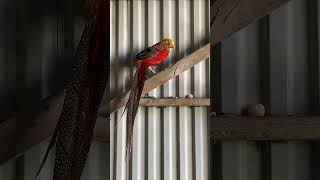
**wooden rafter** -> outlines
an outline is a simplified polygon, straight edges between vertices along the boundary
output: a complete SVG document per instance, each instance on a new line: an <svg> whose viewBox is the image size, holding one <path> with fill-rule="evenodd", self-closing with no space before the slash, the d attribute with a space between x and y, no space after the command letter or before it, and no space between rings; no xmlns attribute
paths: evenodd
<svg viewBox="0 0 320 180"><path fill-rule="evenodd" d="M64 93L61 93L43 101L41 108L36 111L24 113L3 121L0 125L0 165L12 158L22 153L31 147L50 137L53 131L62 108ZM213 39L211 45L214 45L229 35L237 31L251 23L259 17L261 17L269 13L274 9L279 7L289 0L269 0L261 1L251 0L243 1L246 5L237 5L236 9L231 11L232 16L229 16L230 12L222 9L228 9L228 4L225 2L231 2L231 0L217 0L213 2L215 7L219 9L219 13L216 13L215 19L211 19L211 24L216 28L211 28L211 36ZM183 72L203 60L209 57L209 44L198 50L196 54L192 54L187 57L182 59L172 66L147 80L143 93L144 94ZM125 104L128 97L128 93L114 99L110 103L110 109L107 108L107 101L103 102L99 112L105 114L105 113L112 112ZM107 119L100 117L97 122L95 130L95 138L99 140L103 140L107 139L109 129ZM242 14L247 11L249 12L254 11L255 13L250 13L250 18L246 16L245 20L241 20L241 23L237 23L239 16L243 18ZM252 6L257 4L257 7Z"/></svg>
<svg viewBox="0 0 320 180"><path fill-rule="evenodd" d="M255 117L239 116L225 115L213 117L209 122L209 135L212 140L268 140L309 140L320 139L320 116L316 116L312 117L308 116L277 116Z"/></svg>
<svg viewBox="0 0 320 180"><path fill-rule="evenodd" d="M0 124L0 165L1 165L11 158L12 158L22 153L34 145L38 144L42 141L50 137L53 132L61 111L64 97L64 93L61 93L56 96L47 98L46 100L42 101L41 105L39 109L18 114L14 117L8 119ZM95 139L99 141L105 142L109 142L109 122L107 118L99 117L96 124L94 134Z"/></svg>
<svg viewBox="0 0 320 180"><path fill-rule="evenodd" d="M211 44L214 45L222 40L228 36L236 32L245 27L249 24L269 14L276 9L280 7L291 0L213 0L211 6L211 19L210 23L211 33L210 31Z"/></svg>
<svg viewBox="0 0 320 180"><path fill-rule="evenodd" d="M153 106L157 107L176 106L188 106L192 107L203 106L210 106L210 100L209 98L199 99L197 98L193 99L183 98L163 98L159 99L147 98L142 98L140 101L139 105L142 106Z"/></svg>

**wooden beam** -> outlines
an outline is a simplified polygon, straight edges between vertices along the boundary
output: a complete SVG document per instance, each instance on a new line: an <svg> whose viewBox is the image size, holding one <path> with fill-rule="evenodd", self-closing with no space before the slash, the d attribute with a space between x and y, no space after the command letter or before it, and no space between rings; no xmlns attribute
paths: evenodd
<svg viewBox="0 0 320 180"><path fill-rule="evenodd" d="M211 19L210 26L211 30L210 34L211 40L211 44L214 45L235 32L245 27L249 24L255 21L264 16L269 14L276 9L280 7L290 0L213 0L211 6Z"/></svg>
<svg viewBox="0 0 320 180"><path fill-rule="evenodd" d="M309 114L315 115L319 115L320 111L319 90L319 80L320 82L319 73L319 31L319 25L318 20L319 22L318 14L319 16L318 1L316 0L307 0L306 3L306 8L307 16L306 20L307 24L307 66L307 74L308 96ZM310 180L314 180L319 179L319 174L320 168L318 164L320 160L320 153L319 155L320 147L320 141L318 140L310 143L310 151L309 155L310 163Z"/></svg>
<svg viewBox="0 0 320 180"><path fill-rule="evenodd" d="M212 140L216 139L219 140L258 140L256 141L265 140L311 140L320 139L320 116L309 117L307 116L280 116L256 117L236 116L224 115L213 117L209 123L209 135Z"/></svg>
<svg viewBox="0 0 320 180"><path fill-rule="evenodd" d="M210 89L211 105L210 112L214 112L219 115L222 111L222 56L222 44L221 42L213 46L210 47L211 54L210 67L210 83L211 81ZM222 180L223 178L222 152L222 145L221 141L209 141L209 155L210 159L209 164L209 179Z"/></svg>
<svg viewBox="0 0 320 180"><path fill-rule="evenodd" d="M48 98L41 103L41 108L31 111L26 112L22 112L18 114L14 117L8 119L0 124L0 166L4 163L10 159L15 157L20 154L24 152L33 146L50 137L53 132L62 109L63 101L64 97L64 93L61 93L56 96ZM99 117L96 124L94 134L94 139L105 142L109 142L109 120L106 118Z"/></svg>
<svg viewBox="0 0 320 180"><path fill-rule="evenodd" d="M260 99L260 103L264 104L266 114L270 114L271 110L270 102L271 98L270 93L270 40L270 16L268 15L259 20L259 63L260 87L259 89L260 91L259 95ZM257 142L260 150L260 154L261 162L260 160L261 170L261 180L272 180L272 164L271 159L272 161L271 148L271 141L265 141L261 142Z"/></svg>
<svg viewBox="0 0 320 180"><path fill-rule="evenodd" d="M149 98L142 98L139 105L142 106L152 106L157 107L176 106L195 106L193 107L200 106L210 106L210 100L209 98L205 99L200 99L194 98L190 99L186 98L163 98L159 99Z"/></svg>

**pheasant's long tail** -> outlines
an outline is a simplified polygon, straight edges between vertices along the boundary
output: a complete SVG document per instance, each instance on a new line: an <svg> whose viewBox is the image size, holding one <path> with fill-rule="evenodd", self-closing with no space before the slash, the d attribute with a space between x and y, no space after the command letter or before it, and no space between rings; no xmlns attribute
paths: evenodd
<svg viewBox="0 0 320 180"><path fill-rule="evenodd" d="M136 116L139 105L140 98L143 90L145 78L145 71L146 67L143 63L139 63L137 71L134 77L134 78L129 98L126 106L127 108L127 132L126 151L126 158L127 162L130 159L132 150L132 143L133 131L135 116Z"/></svg>

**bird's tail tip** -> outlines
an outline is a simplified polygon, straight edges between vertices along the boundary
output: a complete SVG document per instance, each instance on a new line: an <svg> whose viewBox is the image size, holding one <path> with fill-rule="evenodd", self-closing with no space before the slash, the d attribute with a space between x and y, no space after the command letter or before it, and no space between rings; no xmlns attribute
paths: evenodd
<svg viewBox="0 0 320 180"><path fill-rule="evenodd" d="M132 146L130 145L128 145L126 149L125 159L127 163L128 162L129 162L131 158L132 152Z"/></svg>

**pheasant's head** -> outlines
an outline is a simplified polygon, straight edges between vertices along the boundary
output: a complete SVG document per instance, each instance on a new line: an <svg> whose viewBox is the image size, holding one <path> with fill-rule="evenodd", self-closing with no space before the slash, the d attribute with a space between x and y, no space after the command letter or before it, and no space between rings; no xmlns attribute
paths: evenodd
<svg viewBox="0 0 320 180"><path fill-rule="evenodd" d="M173 48L175 47L175 43L172 39L168 38L166 38L162 40L153 46L156 46L154 47L160 50L164 50L168 49Z"/></svg>

